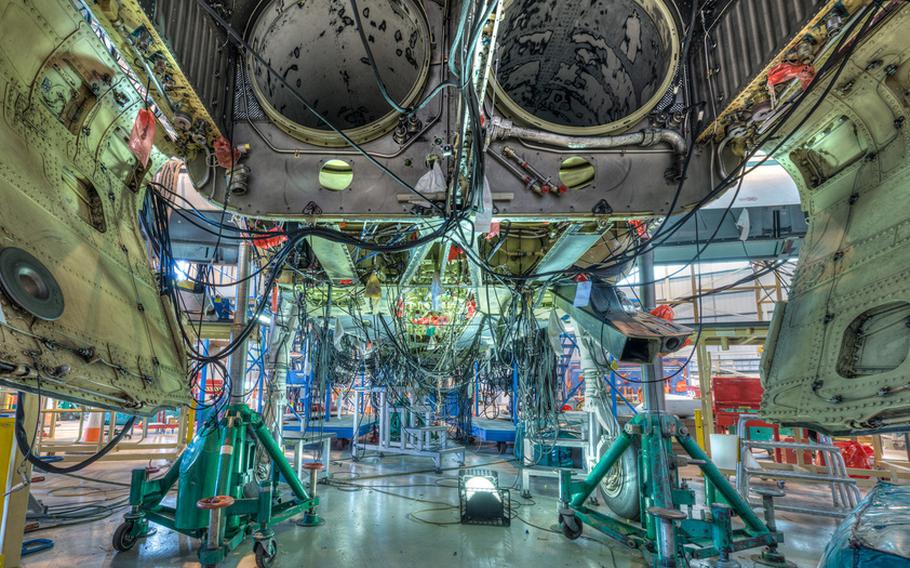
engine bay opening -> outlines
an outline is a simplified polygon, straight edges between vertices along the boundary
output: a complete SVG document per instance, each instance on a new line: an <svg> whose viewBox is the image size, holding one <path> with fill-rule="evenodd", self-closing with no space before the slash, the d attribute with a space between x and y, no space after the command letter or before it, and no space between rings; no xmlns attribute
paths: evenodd
<svg viewBox="0 0 910 568"><path fill-rule="evenodd" d="M501 32L499 65L494 84L500 104L507 113L528 123L553 132L576 135L608 134L628 129L649 113L666 93L677 67L679 44L677 25L671 11L662 0L596 0L584 3L553 0L514 0L506 6Z"/></svg>
<svg viewBox="0 0 910 568"><path fill-rule="evenodd" d="M397 124L398 114L382 94L360 36L350 3L345 0L307 0L296 2L273 0L261 11L252 26L250 40L253 47L269 64L265 65L253 57L248 62L252 85L258 99L269 118L290 134L304 141L325 146L338 146L345 143L328 125L303 105L293 92L299 93L324 118L359 143L370 141L390 131ZM424 10L413 0L390 0L382 2L363 0L358 3L360 18L373 58L390 96L397 104L406 107L418 97L426 83L430 64L430 34Z"/></svg>

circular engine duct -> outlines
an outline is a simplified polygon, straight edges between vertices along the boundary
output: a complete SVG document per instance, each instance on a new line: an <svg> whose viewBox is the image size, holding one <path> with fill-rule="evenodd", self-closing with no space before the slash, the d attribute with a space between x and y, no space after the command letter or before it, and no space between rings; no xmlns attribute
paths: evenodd
<svg viewBox="0 0 910 568"><path fill-rule="evenodd" d="M507 114L539 128L564 135L589 136L611 134L627 130L643 119L661 100L672 83L679 59L680 45L677 23L665 0L590 0L586 1L538 0L511 0L504 8L504 16L499 35L499 64L493 84L498 100Z"/></svg>
<svg viewBox="0 0 910 568"><path fill-rule="evenodd" d="M272 0L258 13L249 35L251 46L294 90L290 89L254 57L248 59L252 86L260 105L271 120L288 133L306 142L326 146L344 146L344 140L304 106L292 92L297 93L331 123L360 144L375 139L395 128L399 116L382 95L365 50L348 0ZM429 73L431 52L430 35L426 15L417 0L359 0L358 5L362 24L378 69L390 95L399 105L406 107L421 95Z"/></svg>

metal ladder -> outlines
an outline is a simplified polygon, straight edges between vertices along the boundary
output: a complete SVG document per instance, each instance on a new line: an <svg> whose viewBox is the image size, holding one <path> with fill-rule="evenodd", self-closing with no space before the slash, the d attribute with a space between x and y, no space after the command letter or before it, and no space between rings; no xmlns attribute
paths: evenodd
<svg viewBox="0 0 910 568"><path fill-rule="evenodd" d="M740 437L740 459L737 465L736 480L738 492L746 499L750 500L750 485L752 477L757 477L782 481L792 480L829 484L831 491L832 509L790 505L778 501L774 506L779 510L833 517L844 517L856 507L862 496L854 479L849 477L844 460L839 448L832 443L830 437L819 434L818 443L770 441L751 440L747 422L764 419L756 414L742 414L739 418L736 430ZM824 457L827 473L815 473L800 471L776 470L749 467L747 459L752 449L808 451L821 453Z"/></svg>

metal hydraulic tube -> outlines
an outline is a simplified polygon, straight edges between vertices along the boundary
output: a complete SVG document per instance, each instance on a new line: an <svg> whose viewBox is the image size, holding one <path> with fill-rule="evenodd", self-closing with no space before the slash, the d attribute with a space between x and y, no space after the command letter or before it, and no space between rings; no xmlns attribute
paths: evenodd
<svg viewBox="0 0 910 568"><path fill-rule="evenodd" d="M236 303L231 338L233 342L242 334L247 322L247 308L249 292L249 244L242 239L238 246L238 283L236 287ZM245 386L247 347L247 342L245 338L236 348L231 356L229 370L231 382L231 397L230 401L232 405L245 404Z"/></svg>
<svg viewBox="0 0 910 568"><path fill-rule="evenodd" d="M493 116L490 136L492 141L513 138L555 147L582 150L603 150L628 147L652 147L661 144L667 145L672 149L674 157L673 178L678 179L683 173L685 157L688 151L688 144L682 134L674 130L653 128L617 135L585 136L569 136L532 128L517 126L512 121L498 116Z"/></svg>
<svg viewBox="0 0 910 568"><path fill-rule="evenodd" d="M282 420L287 402L287 375L289 367L290 350L295 330L295 324L299 309L298 304L281 296L279 300L279 308L271 327L270 335L271 339L266 366L270 376L267 392L268 396L264 412L263 420L271 430L276 443L281 447L282 441Z"/></svg>
<svg viewBox="0 0 910 568"><path fill-rule="evenodd" d="M635 146L650 147L663 143L669 145L673 149L674 153L683 154L687 152L688 145L684 137L678 132L673 130L652 128L619 135L591 136L571 136L553 133L542 130L517 126L510 120L495 115L492 120L492 140L515 138L563 148L598 150Z"/></svg>
<svg viewBox="0 0 910 568"><path fill-rule="evenodd" d="M575 325L578 350L580 356L581 368L584 379L584 392L585 410L588 417L588 448L587 455L590 462L596 461L597 444L600 438L602 428L606 428L601 415L602 410L600 402L600 372L591 356L587 344L584 340L581 329Z"/></svg>

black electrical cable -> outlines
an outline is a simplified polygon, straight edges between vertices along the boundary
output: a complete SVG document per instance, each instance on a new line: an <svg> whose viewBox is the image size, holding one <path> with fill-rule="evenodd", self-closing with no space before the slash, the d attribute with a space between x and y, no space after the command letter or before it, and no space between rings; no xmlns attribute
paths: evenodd
<svg viewBox="0 0 910 568"><path fill-rule="evenodd" d="M18 395L14 430L18 448L28 462L41 471L58 474L71 474L83 469L107 455L123 438L132 427L135 421L135 416L130 417L119 432L99 451L80 463L65 467L59 467L45 461L33 454L24 426L25 417L24 412L24 396L21 391Z"/></svg>
<svg viewBox="0 0 910 568"><path fill-rule="evenodd" d="M620 266L634 260L642 253L652 250L667 240L707 203L712 200L728 187L730 183L739 180L765 162L789 141L796 132L811 118L833 89L855 50L862 35L866 33L879 6L875 4L871 4L865 8L864 16L857 19L849 29L845 30L835 50L836 55L828 59L817 75L821 77L837 65L834 75L828 78L826 87L812 107L779 143L757 163L739 174L735 173L753 157L754 152L744 157L739 165L668 229L663 229L668 223L660 224L665 234L655 232L650 240L605 262L599 263L583 269L574 269L522 275L504 275L496 273L469 249L464 249L468 258L488 274L514 281L525 281L549 278L573 278L580 274L596 275L596 271ZM813 82L787 112L763 138L762 142L755 145L756 151L773 138L800 107L800 103L812 95L822 81L818 80ZM842 53L841 49L853 35L860 23L862 27L848 51Z"/></svg>
<svg viewBox="0 0 910 568"><path fill-rule="evenodd" d="M411 114L411 109L403 107L396 101L390 95L376 63L372 50L370 46L370 42L366 35L361 19L361 15L356 0L350 0L350 2L356 27L358 33L364 50L378 87L383 97L386 101L394 110L400 114Z"/></svg>
<svg viewBox="0 0 910 568"><path fill-rule="evenodd" d="M358 152L368 161L404 188L427 202L445 216L445 210L440 206L412 186L359 145L342 130L334 125L316 109L285 79L284 75L275 70L267 60L246 41L218 11L205 0L196 0L197 5L205 11L216 24L225 31L230 42L243 51L250 55L287 90L310 113L327 126L347 144Z"/></svg>

